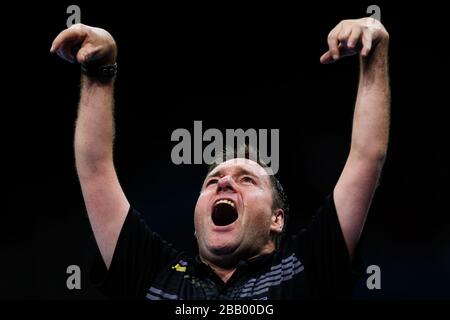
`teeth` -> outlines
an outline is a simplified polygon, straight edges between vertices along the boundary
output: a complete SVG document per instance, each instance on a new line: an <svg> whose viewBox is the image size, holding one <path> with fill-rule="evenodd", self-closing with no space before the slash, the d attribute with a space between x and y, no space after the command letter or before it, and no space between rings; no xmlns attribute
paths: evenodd
<svg viewBox="0 0 450 320"><path fill-rule="evenodd" d="M235 206L233 202L225 199L221 199L223 200L218 200L216 203L216 205L222 203L228 204L229 205L233 207L234 208Z"/></svg>

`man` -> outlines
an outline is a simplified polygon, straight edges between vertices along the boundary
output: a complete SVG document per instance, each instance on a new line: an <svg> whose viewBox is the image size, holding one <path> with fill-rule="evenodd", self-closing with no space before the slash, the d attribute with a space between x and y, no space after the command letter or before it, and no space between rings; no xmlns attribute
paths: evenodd
<svg viewBox="0 0 450 320"><path fill-rule="evenodd" d="M319 59L324 64L331 63L347 56L360 55L360 78L354 114L350 151L343 171L332 193L317 213L308 228L291 237L286 237L277 245L286 223L286 211L282 189L275 177L266 174L264 165L245 158L228 160L211 169L204 182L195 209L195 227L199 253L196 259L187 258L149 229L129 203L121 188L113 164L113 87L116 65L117 47L111 35L104 30L79 24L62 31L55 39L50 50L67 60L82 64L82 87L75 133L75 147L76 165L89 218L102 258L95 266L94 277L101 282L102 288L109 296L157 299L289 299L319 297L346 297L351 293L352 261L385 159L388 141L390 97L388 78L388 51L389 35L381 23L371 18L341 21L328 35L329 50Z"/></svg>

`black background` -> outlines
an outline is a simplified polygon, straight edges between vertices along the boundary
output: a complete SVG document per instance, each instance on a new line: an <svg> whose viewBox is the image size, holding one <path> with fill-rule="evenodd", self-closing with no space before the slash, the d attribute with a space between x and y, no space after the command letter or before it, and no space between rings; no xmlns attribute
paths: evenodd
<svg viewBox="0 0 450 320"><path fill-rule="evenodd" d="M193 131L193 120L203 120L203 128L280 128L280 179L289 196L292 210L291 230L305 226L325 196L331 192L344 164L349 145L352 114L358 79L358 63L355 56L325 67L319 63L319 57L326 49L326 35L341 19L364 17L371 2L347 3L301 2L295 6L256 3L245 7L238 3L145 5L141 2L104 2L11 4L3 7L2 84L2 142L4 211L1 218L0 267L0 298L24 298L81 299L102 297L88 282L89 267L95 246L85 211L74 165L72 143L79 89L79 68L48 53L52 40L66 25L68 4L77 4L81 7L81 22L110 30L119 45L119 76L116 82L116 108L117 136L115 150L116 167L123 187L132 205L145 214L153 229L182 249L194 253L193 210L206 168L200 165L174 166L171 161L171 134L177 127ZM447 206L449 173L448 126L447 122L448 50L443 7L437 3L376 3L381 9L381 18L391 37L392 126L388 160L364 230L363 250L366 263L379 265L382 272L382 290L367 290L364 276L355 290L356 299L429 299L450 297L450 220ZM73 264L80 265L82 272L82 290L66 289L66 267Z"/></svg>

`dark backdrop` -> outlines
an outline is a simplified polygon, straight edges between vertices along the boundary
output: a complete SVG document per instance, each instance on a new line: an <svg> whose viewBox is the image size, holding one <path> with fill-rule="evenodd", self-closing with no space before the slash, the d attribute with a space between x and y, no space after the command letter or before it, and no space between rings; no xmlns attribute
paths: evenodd
<svg viewBox="0 0 450 320"><path fill-rule="evenodd" d="M245 7L240 4L158 6L129 1L114 3L80 2L82 23L105 28L113 34L119 46L119 74L116 84L117 138L115 152L117 170L123 187L132 205L142 212L153 228L179 248L194 253L193 210L206 169L203 165L174 166L170 160L171 134L176 128L188 128L192 133L194 120L203 120L203 128L280 128L281 149L279 177L289 196L292 210L290 230L305 226L326 195L331 192L344 164L349 145L352 114L358 79L358 60L354 57L329 66L320 65L319 57L326 49L326 35L341 19L365 16L369 2L327 4L322 2L302 3L296 6L261 4ZM50 5L39 2L31 5L12 4L3 7L2 88L3 193L6 197L1 222L0 296L6 298L103 298L88 282L90 261L96 248L88 222L74 166L72 143L79 87L79 68L48 54L53 37L66 26L68 1ZM382 178L367 221L362 242L366 265L379 264L382 274L382 290L367 290L363 276L355 291L355 298L450 298L450 217L446 202L449 177L449 157L447 128L448 58L442 6L429 2L422 4L379 2L383 21L391 36L392 127L389 153ZM82 289L70 291L66 288L66 267L72 264L80 265L82 272Z"/></svg>

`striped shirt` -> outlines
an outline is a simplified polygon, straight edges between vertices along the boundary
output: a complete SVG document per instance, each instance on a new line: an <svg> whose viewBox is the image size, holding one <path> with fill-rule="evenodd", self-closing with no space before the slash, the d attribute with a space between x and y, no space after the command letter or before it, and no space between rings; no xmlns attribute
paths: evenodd
<svg viewBox="0 0 450 320"><path fill-rule="evenodd" d="M329 298L345 298L351 295L352 287L358 274L356 266L361 264L357 253L351 264L338 220L332 194L325 199L323 206L316 213L308 227L291 236L286 236L281 243L279 249L269 254L241 261L228 281L224 283L209 266L200 261L199 257L191 258L176 250L168 243L160 238L158 234L150 230L137 211L131 207L122 229L110 267L107 271L99 253L93 269L93 279L107 296L113 297L159 300L250 300Z"/></svg>

